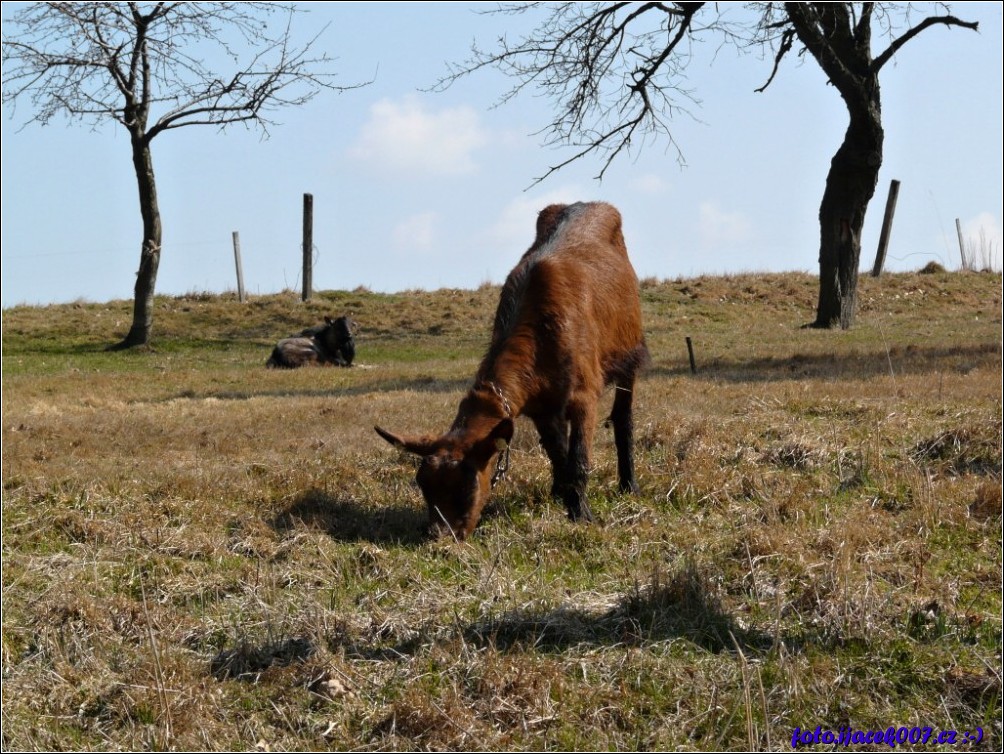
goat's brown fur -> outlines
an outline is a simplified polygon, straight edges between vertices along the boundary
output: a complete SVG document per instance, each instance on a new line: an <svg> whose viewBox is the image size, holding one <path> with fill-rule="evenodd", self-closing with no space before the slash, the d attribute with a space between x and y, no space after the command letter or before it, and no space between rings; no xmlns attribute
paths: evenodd
<svg viewBox="0 0 1004 754"><path fill-rule="evenodd" d="M623 491L636 491L632 454L632 397L636 372L649 357L642 330L637 278L626 253L618 210L604 203L547 206L538 216L536 239L507 278L500 296L490 347L449 431L441 437L404 437L375 428L389 442L424 457L416 477L429 509L431 529L464 539L474 530L489 495L492 459L512 440L515 418L524 414L534 422L553 469L552 493L563 501L572 520L592 520L585 492L599 397L607 384L617 386L611 419L614 426L620 486Z"/></svg>

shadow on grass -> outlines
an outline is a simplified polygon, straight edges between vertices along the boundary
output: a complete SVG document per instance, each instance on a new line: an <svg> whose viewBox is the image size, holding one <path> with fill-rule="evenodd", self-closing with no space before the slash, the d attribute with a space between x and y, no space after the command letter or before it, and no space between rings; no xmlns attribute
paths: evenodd
<svg viewBox="0 0 1004 754"><path fill-rule="evenodd" d="M339 397L353 397L395 391L409 391L419 393L461 393L472 385L472 377L446 380L428 377L409 379L389 379L363 385L352 385L341 387L244 391L213 391L197 392L193 390L186 390L158 401L167 402L180 399L199 400L212 399L222 401L241 401L259 397L282 398ZM327 369L327 367L307 367L307 369Z"/></svg>
<svg viewBox="0 0 1004 754"><path fill-rule="evenodd" d="M799 354L783 359L768 357L745 362L722 359L715 359L707 363L698 362L698 373L691 378L700 381L721 381L742 384L753 384L787 380L816 379L823 380L862 379L892 374L899 375L951 372L966 372L977 367L1001 367L1001 350L997 342L976 345L945 348L910 347L891 351L842 354ZM264 390L260 391L208 391L200 393L188 390L162 400L188 399L247 400L256 397L293 398L342 396L352 397L399 391L434 394L443 393L461 393L471 386L472 377L466 375L462 378L448 379L429 377L382 379L361 384L338 387ZM645 370L644 374L653 377L691 377L688 367L682 363L675 365L664 363Z"/></svg>
<svg viewBox="0 0 1004 754"><path fill-rule="evenodd" d="M304 661L316 652L316 648L309 639L297 637L268 642L258 647L243 643L232 649L222 651L214 657L210 664L210 672L218 680L240 680L250 682L256 682L261 674L273 666L285 666Z"/></svg>
<svg viewBox="0 0 1004 754"><path fill-rule="evenodd" d="M285 531L296 526L305 526L321 530L334 539L346 542L368 542L379 544L417 545L427 540L425 511L411 506L400 506L376 508L348 499L338 498L317 490L306 492L269 523L276 531Z"/></svg>
<svg viewBox="0 0 1004 754"><path fill-rule="evenodd" d="M543 611L523 610L504 613L470 625L464 632L465 640L478 646L494 648L503 651L522 651L527 650L560 651L579 645L612 645L639 646L680 638L713 653L739 650L755 653L767 652L775 643L775 638L761 631L745 629L726 612L707 586L707 581L692 564L675 573L658 575L649 586L637 586L605 611L597 613L582 609L561 607Z"/></svg>
<svg viewBox="0 0 1004 754"><path fill-rule="evenodd" d="M245 351L244 339L233 339L225 337L213 338L182 338L160 337L148 344L126 345L122 339L115 340L113 336L102 335L88 340L71 342L62 339L42 337L30 340L15 339L6 346L10 355L25 356L72 356L99 355L137 357L188 353ZM264 351L268 346L264 340L259 345Z"/></svg>
<svg viewBox="0 0 1004 754"><path fill-rule="evenodd" d="M788 358L767 357L746 361L716 358L703 363L698 354L696 380L742 383L757 383L806 378L825 380L860 379L892 374L901 375L947 372L965 372L980 366L1000 367L1001 351L999 343L988 342L983 344L949 347L895 347L888 351L812 354L796 354ZM691 376L689 368L683 361L676 365L665 364L648 369L645 373L651 376L676 377Z"/></svg>

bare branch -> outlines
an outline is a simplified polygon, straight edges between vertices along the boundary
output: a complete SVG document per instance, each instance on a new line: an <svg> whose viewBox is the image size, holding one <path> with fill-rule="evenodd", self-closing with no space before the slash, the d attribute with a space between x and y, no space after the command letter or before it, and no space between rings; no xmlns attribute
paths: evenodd
<svg viewBox="0 0 1004 754"><path fill-rule="evenodd" d="M871 36L871 20L875 7L875 3L871 2L862 3L862 8L860 18L855 22L854 29L854 38L859 41L864 40L870 40Z"/></svg>
<svg viewBox="0 0 1004 754"><path fill-rule="evenodd" d="M760 87L754 90L757 93L762 93L768 88L778 73L781 62L784 57L792 48L797 35L794 29L785 29L783 33L776 53L772 70L766 82Z"/></svg>
<svg viewBox="0 0 1004 754"><path fill-rule="evenodd" d="M787 2L784 8L799 39L844 97L856 90L857 77L853 68L854 50L848 45L850 18L848 13L839 14L831 8L839 3L817 3ZM844 28L837 28L843 22Z"/></svg>
<svg viewBox="0 0 1004 754"><path fill-rule="evenodd" d="M875 59L872 65L873 70L876 74L905 44L925 30L935 25L958 26L978 32L978 22L967 22L950 15L948 16L936 16L928 17L893 41L888 48Z"/></svg>
<svg viewBox="0 0 1004 754"><path fill-rule="evenodd" d="M685 86L681 68L690 55L688 44L700 31L695 22L706 3L620 2L616 3L565 3L549 6L502 6L497 12L507 14L546 11L543 22L527 36L514 42L502 36L494 53L473 47L471 58L461 66L449 66L449 73L432 88L439 91L485 67L498 69L515 80L511 89L500 96L499 105L532 86L557 103L555 118L543 130L546 144L573 146L575 154L552 167L534 183L590 153L603 154L600 179L615 159L639 140L659 134L675 145L668 127L668 115L688 112L681 102L694 100Z"/></svg>
<svg viewBox="0 0 1004 754"><path fill-rule="evenodd" d="M283 3L79 2L30 5L14 14L8 24L19 32L3 40L3 102L13 104L24 99L33 110L28 122L47 123L58 115L97 124L110 118L150 139L166 130L192 125L225 126L239 122L267 133L272 113L284 107L304 104L323 90L342 91L370 83L338 85L329 71L334 60L324 53L316 54L320 33L301 46L294 45L290 21L297 9ZM274 32L267 21L278 14L286 16L286 23ZM219 63L230 60L231 72L219 71Z"/></svg>

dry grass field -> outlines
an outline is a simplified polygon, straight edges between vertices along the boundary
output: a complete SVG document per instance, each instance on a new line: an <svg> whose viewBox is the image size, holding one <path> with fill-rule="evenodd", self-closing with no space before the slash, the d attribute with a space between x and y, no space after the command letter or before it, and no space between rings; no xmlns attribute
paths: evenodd
<svg viewBox="0 0 1004 754"><path fill-rule="evenodd" d="M754 275L643 282L643 310L653 364L639 383L635 402L639 496L619 496L611 431L600 427L589 492L594 525L572 524L549 495L549 470L529 422L518 422L509 477L496 488L492 506L468 544L424 539L425 506L413 482L414 464L373 433L373 424L407 432L445 430L486 346L498 288L383 295L360 291L321 293L306 305L287 293L238 303L232 295L158 298L153 349L120 354L102 350L129 327L128 302L9 308L2 313L3 749L33 750L603 749L790 750L795 729L957 731L957 742L916 746L926 751L999 750L1002 744L1001 275L984 272L862 277L858 325L848 332L801 329L812 318L817 282L808 274ZM361 324L356 367L265 370L274 341L330 314L350 314ZM690 374L684 337L693 338L699 373Z"/></svg>

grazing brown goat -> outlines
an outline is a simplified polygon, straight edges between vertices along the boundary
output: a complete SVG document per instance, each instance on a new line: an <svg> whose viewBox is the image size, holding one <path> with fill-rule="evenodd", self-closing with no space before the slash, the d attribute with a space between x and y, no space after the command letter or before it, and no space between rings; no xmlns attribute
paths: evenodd
<svg viewBox="0 0 1004 754"><path fill-rule="evenodd" d="M536 239L505 281L495 317L490 347L449 431L439 438L399 436L376 427L376 431L389 442L423 458L416 476L429 510L430 528L435 535L450 532L462 540L474 530L491 490L493 460L512 440L515 418L526 414L534 423L553 470L552 494L563 501L571 520L592 520L585 496L598 401L606 384L616 386L611 416L618 458L619 485L622 491L637 491L632 456L632 393L637 371L649 357L642 330L637 278L626 253L619 211L605 202L547 206L538 216Z"/></svg>
<svg viewBox="0 0 1004 754"><path fill-rule="evenodd" d="M331 364L350 367L355 354L354 336L353 330L355 323L347 317L340 317L334 320L326 316L325 324L309 328L303 331L300 336L283 339L278 342L265 365L271 368L295 368L311 364Z"/></svg>

